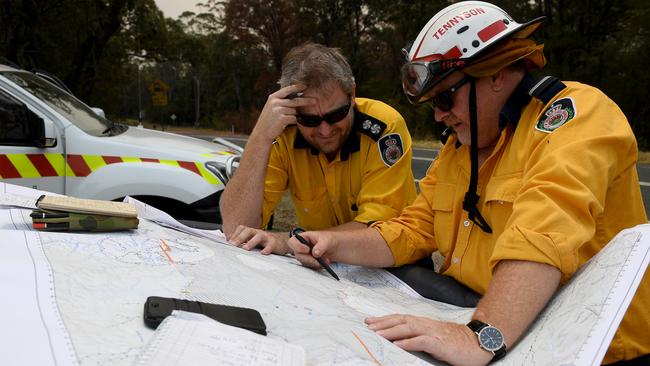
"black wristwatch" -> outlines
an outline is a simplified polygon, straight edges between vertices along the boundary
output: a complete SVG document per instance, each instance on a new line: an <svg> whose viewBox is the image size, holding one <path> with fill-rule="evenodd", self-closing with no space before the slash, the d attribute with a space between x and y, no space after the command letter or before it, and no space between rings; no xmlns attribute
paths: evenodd
<svg viewBox="0 0 650 366"><path fill-rule="evenodd" d="M493 354L492 362L499 360L505 356L506 352L506 347L503 335L501 331L495 327L477 320L472 320L466 325L477 335L480 347Z"/></svg>

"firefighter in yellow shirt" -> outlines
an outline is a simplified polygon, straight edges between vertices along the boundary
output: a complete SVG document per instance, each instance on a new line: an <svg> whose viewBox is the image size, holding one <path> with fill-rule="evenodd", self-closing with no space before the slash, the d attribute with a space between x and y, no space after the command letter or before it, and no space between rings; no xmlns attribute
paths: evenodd
<svg viewBox="0 0 650 366"><path fill-rule="evenodd" d="M269 232L261 229L266 226L283 193L288 189L296 209L298 224L308 230L328 229L343 230L366 227L369 223L397 216L405 206L413 202L416 195L414 179L411 169L411 138L404 121L399 113L384 103L374 100L355 97L355 83L349 64L339 50L311 43L293 48L285 57L280 81L281 89L270 95L253 131L250 136L236 174L226 187L220 203L224 232L231 243L249 250L258 246L263 247L262 254L288 252L288 233Z"/></svg>
<svg viewBox="0 0 650 366"><path fill-rule="evenodd" d="M563 82L553 77L533 78L527 70L544 66L543 46L527 38L540 25L541 18L520 25L501 9L485 2L465 1L447 7L429 21L406 54L408 59L401 72L404 91L412 103L432 102L436 119L448 127L452 134L420 185L420 196L399 217L375 224L371 228L343 233L329 232L307 232L302 235L314 244L313 255L327 260L379 267L398 266L416 261L438 250L446 259L440 271L483 295L468 325L406 315L394 315L366 319L369 327L406 350L423 351L451 364L484 364L505 356L507 349L515 344L563 282L623 229L647 222L636 169L637 142L625 117L616 104L596 88L575 82ZM645 275L605 357L604 363L639 365L650 362L650 275ZM319 267L306 246L293 239L288 242L298 259L307 266ZM476 339L481 330L490 331L489 337Z"/></svg>

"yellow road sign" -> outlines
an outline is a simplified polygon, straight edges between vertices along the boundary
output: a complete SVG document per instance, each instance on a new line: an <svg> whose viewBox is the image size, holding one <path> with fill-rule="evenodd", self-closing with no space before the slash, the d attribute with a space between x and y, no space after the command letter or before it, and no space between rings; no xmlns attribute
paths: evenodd
<svg viewBox="0 0 650 366"><path fill-rule="evenodd" d="M150 84L148 88L151 93L153 94L160 93L166 93L169 88L169 87L166 83L159 79L156 79Z"/></svg>
<svg viewBox="0 0 650 366"><path fill-rule="evenodd" d="M168 104L168 99L166 94L162 93L154 93L152 96L152 104L155 106L167 106Z"/></svg>
<svg viewBox="0 0 650 366"><path fill-rule="evenodd" d="M169 87L166 83L159 79L156 79L150 84L148 88L152 95L152 104L155 106L167 106L168 104L167 89L168 91Z"/></svg>

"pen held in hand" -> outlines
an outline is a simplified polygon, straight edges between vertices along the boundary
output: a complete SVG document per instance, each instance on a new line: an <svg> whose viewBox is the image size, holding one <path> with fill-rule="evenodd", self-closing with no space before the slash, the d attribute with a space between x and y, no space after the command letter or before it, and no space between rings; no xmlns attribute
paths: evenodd
<svg viewBox="0 0 650 366"><path fill-rule="evenodd" d="M310 249L310 255L313 248L313 244L309 241L302 237L299 233L303 232L304 230L296 228L291 231L292 236L295 236L302 244L307 245ZM314 257L323 268L334 278L338 281L341 281L337 275L325 261L322 257Z"/></svg>

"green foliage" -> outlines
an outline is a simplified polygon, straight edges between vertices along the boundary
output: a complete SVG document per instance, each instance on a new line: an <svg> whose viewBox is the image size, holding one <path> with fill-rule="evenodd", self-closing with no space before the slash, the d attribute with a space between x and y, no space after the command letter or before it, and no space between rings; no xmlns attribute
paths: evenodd
<svg viewBox="0 0 650 366"><path fill-rule="evenodd" d="M405 118L415 139L426 139L438 137L443 126L434 122L432 110L427 106L412 106L404 99L399 80L399 71L403 61L401 50L420 30L436 12L452 2L444 0L207 0L200 4L201 13L186 12L177 19L164 18L153 0L7 0L0 3L0 56L25 68L44 68L64 80L73 91L89 104L102 107L112 118L137 120L140 113L153 122L169 124L171 114L177 115L176 124L209 126L242 132L250 132L269 93L276 90L283 55L292 47L308 40L340 48L349 59L356 77L358 95L383 100L396 108ZM627 115L642 148L650 148L650 122L647 117L650 106L645 100L645 91L650 90L650 76L645 70L645 64L650 58L650 4L643 0L532 0L528 1L496 0L496 4L508 10L515 19L523 21L544 15L548 18L536 37L544 40L549 63L543 73L588 83L600 88L614 100ZM155 80L161 80L169 85L167 107L154 106L148 86Z"/></svg>

